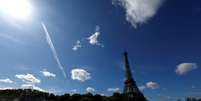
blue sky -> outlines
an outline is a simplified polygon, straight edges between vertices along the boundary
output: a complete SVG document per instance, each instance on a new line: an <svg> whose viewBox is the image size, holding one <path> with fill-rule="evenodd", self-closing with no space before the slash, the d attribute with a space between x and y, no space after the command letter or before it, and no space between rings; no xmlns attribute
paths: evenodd
<svg viewBox="0 0 201 101"><path fill-rule="evenodd" d="M123 53L126 49L129 54L129 59L133 72L133 76L144 94L150 101L174 101L178 98L182 98L188 96L201 96L201 83L200 81L201 71L200 67L201 63L201 45L201 19L201 1L197 0L142 0L141 2L138 0L118 0L114 1L110 0L29 0L31 7L30 14L27 19L19 19L4 13L0 9L0 69L0 88L19 88L32 87L36 89L50 91L59 94L74 92L81 93L85 93L87 88L91 92L108 95L112 94L112 91L118 90L122 91L124 78L123 59ZM41 24L43 22L47 32ZM48 33L51 39L46 38ZM65 78L63 72L65 72Z"/></svg>

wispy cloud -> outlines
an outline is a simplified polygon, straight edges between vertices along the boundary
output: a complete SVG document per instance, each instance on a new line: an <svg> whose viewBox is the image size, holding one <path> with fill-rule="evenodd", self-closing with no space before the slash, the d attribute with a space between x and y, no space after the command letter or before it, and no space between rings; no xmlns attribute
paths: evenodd
<svg viewBox="0 0 201 101"><path fill-rule="evenodd" d="M43 28L45 32L47 42L51 50L56 61L58 66L62 72L65 78L66 78L66 74L62 65L59 59L55 48L53 44L50 36L46 26L44 23L41 23Z"/></svg>
<svg viewBox="0 0 201 101"><path fill-rule="evenodd" d="M24 89L31 89L38 90L44 92L49 92L35 85L41 83L41 80L33 75L34 74L18 74L16 75L15 76L15 77L23 81L25 83L21 85L21 88Z"/></svg>
<svg viewBox="0 0 201 101"><path fill-rule="evenodd" d="M104 47L104 45L98 41L98 37L100 36L100 27L98 26L96 26L96 32L87 38L88 39L90 44L93 45L97 45L103 47Z"/></svg>
<svg viewBox="0 0 201 101"><path fill-rule="evenodd" d="M94 93L95 91L95 89L91 87L87 87L86 90L88 93Z"/></svg>
<svg viewBox="0 0 201 101"><path fill-rule="evenodd" d="M16 88L10 87L0 87L0 90L11 90Z"/></svg>
<svg viewBox="0 0 201 101"><path fill-rule="evenodd" d="M69 91L71 92L69 93L77 93L77 89L73 89Z"/></svg>
<svg viewBox="0 0 201 101"><path fill-rule="evenodd" d="M81 42L78 40L77 40L75 45L73 46L72 50L76 51L80 48L82 47Z"/></svg>
<svg viewBox="0 0 201 101"><path fill-rule="evenodd" d="M71 77L73 80L77 80L83 82L87 80L91 79L91 74L85 70L83 69L73 69L71 72Z"/></svg>
<svg viewBox="0 0 201 101"><path fill-rule="evenodd" d="M13 81L8 78L4 79L0 79L0 83L11 83L9 84L14 83Z"/></svg>
<svg viewBox="0 0 201 101"><path fill-rule="evenodd" d="M137 87L142 91L147 88L145 87L147 86L142 85L142 86Z"/></svg>
<svg viewBox="0 0 201 101"><path fill-rule="evenodd" d="M175 71L178 75L182 75L187 73L198 68L197 64L195 63L182 63L178 65L176 71Z"/></svg>
<svg viewBox="0 0 201 101"><path fill-rule="evenodd" d="M160 85L156 82L150 81L148 82L144 85L139 86L138 88L142 91L148 88L149 89L155 90L156 89L160 88Z"/></svg>
<svg viewBox="0 0 201 101"><path fill-rule="evenodd" d="M107 91L110 92L120 92L120 88L108 88Z"/></svg>
<svg viewBox="0 0 201 101"><path fill-rule="evenodd" d="M146 83L146 87L152 89L156 89L160 87L160 85L156 82L151 81Z"/></svg>
<svg viewBox="0 0 201 101"><path fill-rule="evenodd" d="M167 96L165 96L159 93L160 94L157 94L159 101L174 101L179 99L169 96L165 95Z"/></svg>
<svg viewBox="0 0 201 101"><path fill-rule="evenodd" d="M90 45L103 47L105 46L101 43L100 43L98 39L101 33L100 32L100 27L98 26L96 26L95 32L90 35L89 37L85 38L82 40L77 40L75 46L74 44L72 50L75 51L76 51L80 48L84 46L81 44L81 43L85 41L89 41L88 42Z"/></svg>
<svg viewBox="0 0 201 101"><path fill-rule="evenodd" d="M23 89L32 89L44 92L48 92L48 91L41 88L32 84L22 84L21 87Z"/></svg>
<svg viewBox="0 0 201 101"><path fill-rule="evenodd" d="M126 20L129 22L136 28L138 24L142 24L145 23L151 18L155 15L156 15L157 12L164 0L113 0L113 4L119 4L125 9L126 15Z"/></svg>
<svg viewBox="0 0 201 101"><path fill-rule="evenodd" d="M15 76L15 77L23 81L24 82L30 84L34 84L42 82L32 74L18 74L16 75Z"/></svg>
<svg viewBox="0 0 201 101"><path fill-rule="evenodd" d="M15 43L24 44L24 42L15 37L15 36L7 34L1 33L0 34L0 38L7 40L8 40Z"/></svg>
<svg viewBox="0 0 201 101"><path fill-rule="evenodd" d="M42 76L49 77L55 78L56 76L56 74L50 72L45 69L43 71L39 71L44 75Z"/></svg>

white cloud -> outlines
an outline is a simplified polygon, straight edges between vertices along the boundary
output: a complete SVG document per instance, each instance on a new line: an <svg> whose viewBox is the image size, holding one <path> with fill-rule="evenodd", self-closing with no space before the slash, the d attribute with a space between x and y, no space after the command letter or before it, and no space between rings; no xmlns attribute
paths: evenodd
<svg viewBox="0 0 201 101"><path fill-rule="evenodd" d="M120 92L120 88L108 88L107 91L110 92Z"/></svg>
<svg viewBox="0 0 201 101"><path fill-rule="evenodd" d="M51 77L55 78L56 76L56 74L50 72L45 69L44 70L40 72L46 77Z"/></svg>
<svg viewBox="0 0 201 101"><path fill-rule="evenodd" d="M160 87L160 85L158 83L151 81L146 83L146 87L152 89L156 89Z"/></svg>
<svg viewBox="0 0 201 101"><path fill-rule="evenodd" d="M163 2L165 0L113 0L113 4L117 3L116 2L122 6L123 7L124 7L126 14L126 20L131 23L134 27L137 27L137 24L142 24L146 22L155 15L156 15L157 12L159 8Z"/></svg>
<svg viewBox="0 0 201 101"><path fill-rule="evenodd" d="M16 75L15 76L15 77L22 80L23 82L33 84L40 83L41 81L34 76L35 75L29 74L24 75L26 74L18 74Z"/></svg>
<svg viewBox="0 0 201 101"><path fill-rule="evenodd" d="M177 74L182 75L187 73L198 68L197 64L195 63L182 63L178 65L176 71Z"/></svg>
<svg viewBox="0 0 201 101"><path fill-rule="evenodd" d="M91 79L91 77L90 73L83 69L72 69L71 72L71 78L74 80L78 80L83 82L87 80Z"/></svg>
<svg viewBox="0 0 201 101"><path fill-rule="evenodd" d="M142 86L137 87L142 91L147 88L145 87L147 86L142 85Z"/></svg>
<svg viewBox="0 0 201 101"><path fill-rule="evenodd" d="M100 32L95 32L95 33L91 35L88 39L90 44L95 45L99 44L98 43L98 39L97 39L100 34Z"/></svg>
<svg viewBox="0 0 201 101"><path fill-rule="evenodd" d="M77 93L77 89L73 89L69 91L72 93Z"/></svg>
<svg viewBox="0 0 201 101"><path fill-rule="evenodd" d="M95 91L95 89L91 87L87 87L86 90L88 93L94 93Z"/></svg>
<svg viewBox="0 0 201 101"><path fill-rule="evenodd" d="M104 96L106 95L102 93L99 95Z"/></svg>
<svg viewBox="0 0 201 101"><path fill-rule="evenodd" d="M98 37L100 36L100 30L99 32L100 28L99 26L96 26L96 32L89 37L86 39L88 39L90 44L93 45L97 45L103 47L105 46L98 41Z"/></svg>
<svg viewBox="0 0 201 101"><path fill-rule="evenodd" d="M0 90L11 90L16 88L8 87L0 87Z"/></svg>
<svg viewBox="0 0 201 101"><path fill-rule="evenodd" d="M32 89L44 92L49 92L39 87L32 84L23 84L22 83L21 88L26 89Z"/></svg>
<svg viewBox="0 0 201 101"><path fill-rule="evenodd" d="M0 79L0 82L3 83L10 83L10 84L14 82L8 78L5 79Z"/></svg>
<svg viewBox="0 0 201 101"><path fill-rule="evenodd" d="M77 40L75 45L73 46L72 50L76 51L80 48L82 47L81 42L78 40Z"/></svg>

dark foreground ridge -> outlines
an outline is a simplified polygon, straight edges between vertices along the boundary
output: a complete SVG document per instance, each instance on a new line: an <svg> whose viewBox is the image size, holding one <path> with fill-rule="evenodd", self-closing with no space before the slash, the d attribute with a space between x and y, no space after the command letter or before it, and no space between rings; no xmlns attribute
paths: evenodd
<svg viewBox="0 0 201 101"><path fill-rule="evenodd" d="M68 94L60 95L60 96L48 93L42 92L35 90L27 89L21 90L23 89L18 89L14 90L0 90L0 101L142 101L139 99L135 100L129 99L123 94L117 93L115 93L111 96L102 96L98 94L92 95L94 94L89 93L85 94L74 94L72 95ZM190 98L190 97L183 100L178 99L177 101L201 101L201 99L199 98Z"/></svg>
<svg viewBox="0 0 201 101"><path fill-rule="evenodd" d="M15 90L0 90L0 101L134 101L132 100L127 98L124 94L116 93L115 93L111 96L102 96L98 94L92 95L94 94L89 93L85 94L71 94L73 95L68 94L60 95L60 96L48 93L42 92L35 90L27 89L21 90L23 89L17 89ZM134 100L137 101L141 101L139 98L138 100Z"/></svg>

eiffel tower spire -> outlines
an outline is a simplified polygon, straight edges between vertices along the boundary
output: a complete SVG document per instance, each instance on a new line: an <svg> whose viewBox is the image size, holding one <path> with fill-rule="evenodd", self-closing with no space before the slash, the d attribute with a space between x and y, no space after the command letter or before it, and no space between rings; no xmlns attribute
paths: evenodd
<svg viewBox="0 0 201 101"><path fill-rule="evenodd" d="M124 83L125 85L124 90L124 94L130 99L138 101L146 101L145 97L143 95L138 88L135 81L132 76L132 74L129 63L128 58L128 53L126 52L124 52L124 56L125 68L125 73L126 79Z"/></svg>

